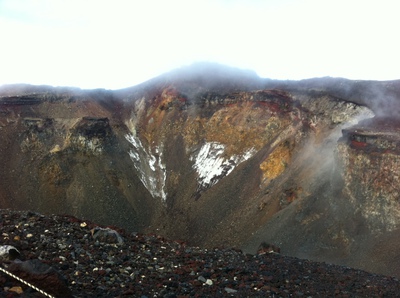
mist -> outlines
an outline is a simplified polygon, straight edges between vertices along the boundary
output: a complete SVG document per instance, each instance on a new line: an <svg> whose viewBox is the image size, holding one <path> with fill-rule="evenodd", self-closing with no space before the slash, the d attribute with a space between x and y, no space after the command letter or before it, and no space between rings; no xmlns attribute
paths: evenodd
<svg viewBox="0 0 400 298"><path fill-rule="evenodd" d="M243 69L250 69L263 78L296 80L324 76L369 80L386 80L399 78L398 42L394 37L400 21L396 15L397 1L369 1L287 1L167 1L94 1L90 0L83 3L77 1L39 0L5 0L0 2L0 30L4 46L0 49L0 62L2 66L0 85L13 83L42 84L56 86L74 86L87 89L99 88L120 89L139 84L174 69L200 61L215 62Z"/></svg>

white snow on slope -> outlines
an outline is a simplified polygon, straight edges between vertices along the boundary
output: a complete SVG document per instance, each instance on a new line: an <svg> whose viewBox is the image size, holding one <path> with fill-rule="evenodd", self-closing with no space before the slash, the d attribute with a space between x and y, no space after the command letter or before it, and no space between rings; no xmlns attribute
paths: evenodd
<svg viewBox="0 0 400 298"><path fill-rule="evenodd" d="M132 144L133 148L128 152L133 162L135 167L139 174L139 177L143 184L153 197L156 198L156 197L160 198L165 202L168 194L164 191L166 180L166 168L163 162L162 151L159 147L155 147L154 154L152 152L151 148L146 149L142 144L139 138L133 134L128 134L124 137Z"/></svg>
<svg viewBox="0 0 400 298"><path fill-rule="evenodd" d="M199 178L199 183L202 188L208 188L214 185L224 177L228 175L242 162L247 160L254 155L256 151L253 147L247 151L242 155L234 155L230 157L224 156L225 149L224 145L217 142L207 142L202 146L200 150L196 156L192 156L191 159L195 161L193 168L197 171Z"/></svg>

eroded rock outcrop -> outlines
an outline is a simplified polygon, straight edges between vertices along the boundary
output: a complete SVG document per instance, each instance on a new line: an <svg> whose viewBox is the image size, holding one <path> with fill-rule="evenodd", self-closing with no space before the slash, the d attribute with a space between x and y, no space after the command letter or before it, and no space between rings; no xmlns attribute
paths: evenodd
<svg viewBox="0 0 400 298"><path fill-rule="evenodd" d="M106 146L110 144L114 141L113 139L112 130L109 124L109 118L88 117L84 117L72 127L70 131L69 140L71 147L75 148L82 151L94 154L100 154L104 151Z"/></svg>
<svg viewBox="0 0 400 298"><path fill-rule="evenodd" d="M398 229L400 222L400 207L399 203L400 193L399 179L400 167L400 153L398 145L400 144L400 131L395 121L387 119L385 124L381 122L385 120L372 120L343 131L343 137L339 143L338 148L338 155L343 167L342 173L344 182L344 194L349 200L356 210L358 210L366 220L371 230L375 233L391 231Z"/></svg>

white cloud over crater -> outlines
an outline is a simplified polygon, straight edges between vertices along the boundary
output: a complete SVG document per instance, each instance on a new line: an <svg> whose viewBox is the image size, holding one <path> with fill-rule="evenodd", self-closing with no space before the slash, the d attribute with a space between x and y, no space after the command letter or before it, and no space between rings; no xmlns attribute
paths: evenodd
<svg viewBox="0 0 400 298"><path fill-rule="evenodd" d="M382 0L378 1L310 0L239 1L217 0L194 1L186 0L154 1L48 0L1 0L0 5L0 33L1 37L0 56L0 84L11 83L23 83L78 86L85 88L120 88L134 85L174 68L197 61L212 61L255 70L260 76L281 79L298 79L319 76L338 76L356 79L399 79L400 61L396 55L400 49L400 44L396 38L400 20L396 15L397 1Z"/></svg>

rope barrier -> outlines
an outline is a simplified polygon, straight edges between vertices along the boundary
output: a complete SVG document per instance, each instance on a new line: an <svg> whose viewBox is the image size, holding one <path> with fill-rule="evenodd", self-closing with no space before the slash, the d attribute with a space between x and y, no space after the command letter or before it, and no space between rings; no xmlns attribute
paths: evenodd
<svg viewBox="0 0 400 298"><path fill-rule="evenodd" d="M17 280L28 286L33 289L37 291L45 296L52 298L55 298L55 296L53 296L35 286L17 276L8 271L0 266L0 271Z"/></svg>

